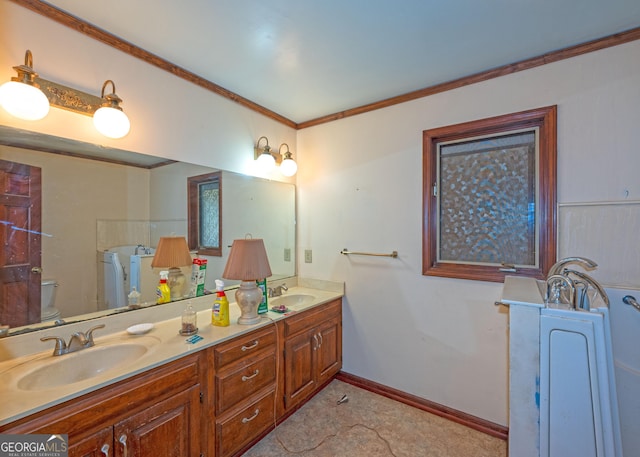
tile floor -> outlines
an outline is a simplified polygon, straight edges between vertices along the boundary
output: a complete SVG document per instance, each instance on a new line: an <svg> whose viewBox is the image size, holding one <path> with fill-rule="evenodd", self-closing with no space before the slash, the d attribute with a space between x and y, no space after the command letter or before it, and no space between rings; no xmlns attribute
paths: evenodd
<svg viewBox="0 0 640 457"><path fill-rule="evenodd" d="M507 457L507 442L493 437L448 420L370 392L340 381L334 380L310 401L244 454L244 457L284 457L288 456L315 457ZM336 403L345 393L349 400L341 404Z"/></svg>

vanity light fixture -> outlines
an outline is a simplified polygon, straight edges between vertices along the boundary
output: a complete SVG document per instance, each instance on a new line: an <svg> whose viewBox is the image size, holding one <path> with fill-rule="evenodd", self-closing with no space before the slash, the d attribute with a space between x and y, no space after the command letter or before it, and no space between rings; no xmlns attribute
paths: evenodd
<svg viewBox="0 0 640 457"><path fill-rule="evenodd" d="M297 170L297 166L296 162L292 158L292 154L289 149L289 147L286 143L282 143L279 148L279 154L282 154L282 158L283 158L281 163L280 168L281 173L285 176L290 177L296 174ZM286 150L283 155L281 151L283 146L286 146Z"/></svg>
<svg viewBox="0 0 640 457"><path fill-rule="evenodd" d="M25 54L25 64L13 67L19 75L0 86L0 105L13 116L26 120L39 120L45 117L49 111L49 101L40 88L39 84L35 80L38 75L33 69L33 59L31 51L27 50Z"/></svg>
<svg viewBox="0 0 640 457"><path fill-rule="evenodd" d="M108 137L116 139L124 137L130 131L130 121L120 106L122 99L116 95L115 83L111 80L107 80L103 85L101 94L102 102L102 106L93 113L93 121L94 125L99 132ZM105 89L109 83L112 87L112 93L105 95Z"/></svg>
<svg viewBox="0 0 640 457"><path fill-rule="evenodd" d="M296 163L293 159L288 144L282 143L279 148L278 152L273 152L270 147L268 140L265 136L261 136L258 140L254 148L254 156L258 169L263 173L268 173L274 170L277 165L280 165L280 171L285 176L290 177L296 174L298 168ZM263 139L266 144L261 147L260 144ZM283 147L286 147L286 151L282 152Z"/></svg>
<svg viewBox="0 0 640 457"><path fill-rule="evenodd" d="M263 298L263 292L257 285L256 281L267 278L272 275L263 239L244 238L234 240L229 255L222 277L226 279L241 280L240 286L235 293L236 302L240 308L241 314L236 323L249 325L257 323L261 320L257 310Z"/></svg>
<svg viewBox="0 0 640 457"><path fill-rule="evenodd" d="M120 106L122 99L115 94L115 85L112 80L108 80L103 84L101 97L99 97L40 78L33 68L33 59L30 49L25 52L25 64L13 67L19 75L0 86L0 105L9 113L19 118L27 120L38 120L43 118L48 114L50 105L77 113L93 117L95 127L102 134L108 137L116 139L124 136L130 131L130 121ZM105 90L110 83L113 91L105 96Z"/></svg>
<svg viewBox="0 0 640 457"><path fill-rule="evenodd" d="M271 172L276 166L276 158L272 155L268 140L265 136L261 136L258 140L254 149L254 157L257 163L260 170L265 173ZM260 141L264 139L267 144L260 149Z"/></svg>

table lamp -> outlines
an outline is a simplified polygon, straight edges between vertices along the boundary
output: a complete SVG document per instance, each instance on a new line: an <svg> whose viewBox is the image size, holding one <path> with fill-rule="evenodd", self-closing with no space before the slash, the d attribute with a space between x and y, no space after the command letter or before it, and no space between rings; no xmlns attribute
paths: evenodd
<svg viewBox="0 0 640 457"><path fill-rule="evenodd" d="M222 277L226 279L241 280L240 286L235 293L236 302L240 308L241 314L236 323L248 325L258 323L260 318L257 312L258 306L261 302L263 297L263 291L257 287L256 280L266 278L272 275L263 240L247 238L234 240L231 249Z"/></svg>
<svg viewBox="0 0 640 457"><path fill-rule="evenodd" d="M192 262L192 258L187 245L185 237L161 237L158 244L154 257L151 263L151 268L157 268L168 269L169 273L167 283L169 287L172 301L178 299L183 298L186 282L186 278L179 267L191 266Z"/></svg>

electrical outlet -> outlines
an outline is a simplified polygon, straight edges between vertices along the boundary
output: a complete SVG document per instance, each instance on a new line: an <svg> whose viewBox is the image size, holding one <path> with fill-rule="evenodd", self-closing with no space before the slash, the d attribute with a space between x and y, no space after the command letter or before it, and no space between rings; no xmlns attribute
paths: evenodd
<svg viewBox="0 0 640 457"><path fill-rule="evenodd" d="M291 249L289 248L285 248L284 251L284 261L288 262L291 261Z"/></svg>
<svg viewBox="0 0 640 457"><path fill-rule="evenodd" d="M305 263L312 263L312 250L310 249L306 250L305 249L304 255L305 253Z"/></svg>

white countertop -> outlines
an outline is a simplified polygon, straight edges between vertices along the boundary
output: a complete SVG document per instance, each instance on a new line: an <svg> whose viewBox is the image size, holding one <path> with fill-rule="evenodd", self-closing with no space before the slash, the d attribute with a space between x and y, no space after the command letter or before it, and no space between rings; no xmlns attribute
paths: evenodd
<svg viewBox="0 0 640 457"><path fill-rule="evenodd" d="M261 321L253 325L240 325L236 323L241 311L234 301L233 290L228 293L231 325L227 327L211 326L211 307L215 295L199 297L190 300L197 312L198 333L203 339L194 344L187 344L187 337L179 334L181 323L181 313L187 301L177 302L173 310L174 317L158 320L150 318L154 308L133 311L104 318L99 321L82 322L82 331L101 322L107 326L94 332L94 347L57 357L52 357L53 341L39 342L41 336L57 335L69 340L62 327L20 336L27 341L36 340L38 352L20 353L17 348L0 340L0 396L2 400L0 410L0 426L55 405L133 376L179 358L265 326L301 311L324 304L344 295L343 284L312 280L308 281L298 280L298 286L290 288L286 295L303 294L315 297L313 301L290 312L283 314L270 311L261 315ZM86 352L109 345L136 342L149 346L147 352L133 362L116 367L101 374L79 382L41 390L22 390L17 385L19 378L42 365ZM152 330L143 335L131 335L126 332L126 327L143 322L151 322L155 325Z"/></svg>
<svg viewBox="0 0 640 457"><path fill-rule="evenodd" d="M501 303L508 305L512 305L529 306L541 308L545 307L544 300L538 285L538 281L532 278L511 276L506 276L504 282Z"/></svg>

